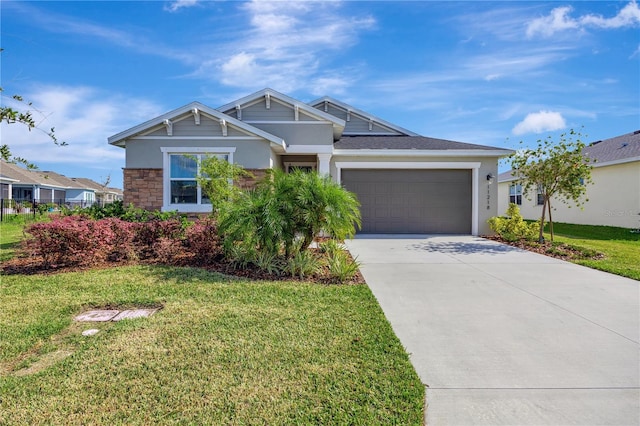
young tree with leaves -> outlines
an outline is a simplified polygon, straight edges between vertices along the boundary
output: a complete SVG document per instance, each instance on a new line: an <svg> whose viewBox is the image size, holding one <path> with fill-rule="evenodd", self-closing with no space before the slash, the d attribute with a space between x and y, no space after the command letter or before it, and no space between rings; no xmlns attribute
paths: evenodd
<svg viewBox="0 0 640 426"><path fill-rule="evenodd" d="M511 164L513 172L522 188L525 195L533 192L542 197L542 208L539 231L539 242L544 240L543 233L545 222L545 215L548 211L551 238L553 242L553 232L552 209L551 200L556 198L567 204L573 203L580 208L588 199L583 198L586 193L586 185L592 183L590 159L582 154L585 145L581 140L582 134L572 130L567 133L561 134L556 144L551 136L543 140L539 140L536 148L528 148L520 150L511 156Z"/></svg>
<svg viewBox="0 0 640 426"><path fill-rule="evenodd" d="M32 106L32 102L27 102L19 95L14 95L10 98L15 102L23 104L27 107L24 112L10 106L0 105L0 122L5 122L8 124L13 124L18 123L26 126L30 132L33 129L39 129L31 111ZM11 153L10 148L8 144L2 144L0 147L0 158L8 162L15 163L21 163L30 169L36 169L37 167L24 158L18 157L14 157ZM67 145L66 142L58 140L55 134L55 129L51 128L48 132L44 131L48 137L52 140L54 144L61 146ZM0 96L4 89L0 87Z"/></svg>
<svg viewBox="0 0 640 426"><path fill-rule="evenodd" d="M212 214L216 216L223 203L234 201L240 193L241 189L232 183L243 177L252 177L251 173L247 171L242 167L236 164L231 163L224 159L213 155L209 155L202 158L199 162L199 173L197 180L202 189L203 193L207 195L212 205Z"/></svg>

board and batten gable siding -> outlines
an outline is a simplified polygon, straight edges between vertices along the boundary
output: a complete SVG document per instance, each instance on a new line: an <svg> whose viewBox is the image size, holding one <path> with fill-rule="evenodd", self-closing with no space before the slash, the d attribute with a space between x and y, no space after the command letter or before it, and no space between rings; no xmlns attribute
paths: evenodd
<svg viewBox="0 0 640 426"><path fill-rule="evenodd" d="M349 120L347 122L347 111L330 104L329 104L326 112L340 119L345 120L346 124L343 133L346 134L362 134L360 135L376 134L402 135L402 133L382 125L374 121L370 131L370 123L369 119L364 118L359 115L352 112L349 116ZM324 104L319 104L316 108L317 108L324 112Z"/></svg>
<svg viewBox="0 0 640 426"><path fill-rule="evenodd" d="M222 137L223 135L222 127L219 120L214 120L205 116L201 116L199 125L196 125L193 118L190 114L188 117L173 121L172 130L172 134L174 137L185 136L209 136ZM151 131L144 134L146 136L167 136L167 131L165 125L161 125ZM227 136L245 136L247 134L231 126L227 126Z"/></svg>
<svg viewBox="0 0 640 426"><path fill-rule="evenodd" d="M269 108L266 107L266 101L262 99L258 101L241 107L241 121L250 123L253 121L295 121L295 112L293 106L279 102L275 99L271 99ZM299 109L298 117L298 121L318 121L317 119L308 115ZM237 110L234 108L223 112L231 117L238 118Z"/></svg>
<svg viewBox="0 0 640 426"><path fill-rule="evenodd" d="M486 179L487 174L497 175L497 157L491 157L455 156L449 157L430 157L423 155L409 154L405 156L390 157L384 158L368 156L357 157L334 155L331 160L330 167L330 174L337 180L341 178L335 163L356 163L377 164L374 166L365 168L370 170L390 168L394 166L400 169L404 168L410 169L418 162L423 169L428 169L435 165L439 168L448 168L441 165L448 162L453 165L463 163L476 163L480 164L477 174L476 188L471 188L476 190L478 218L478 235L487 235L492 233L487 223L488 219L498 214L498 186L495 180L490 184ZM452 169L457 168L452 165Z"/></svg>
<svg viewBox="0 0 640 426"><path fill-rule="evenodd" d="M272 152L268 141L256 139L229 139L196 140L177 137L169 139L147 139L129 140L126 144L126 168L135 169L161 169L163 165L163 154L160 147L193 148L235 148L233 159L235 163L249 169L269 169Z"/></svg>
<svg viewBox="0 0 640 426"><path fill-rule="evenodd" d="M278 137L283 139L289 145L320 145L333 146L333 128L331 124L322 122L313 123L309 122L299 123L294 123L290 122L284 123L272 122L274 123L252 123L253 126Z"/></svg>

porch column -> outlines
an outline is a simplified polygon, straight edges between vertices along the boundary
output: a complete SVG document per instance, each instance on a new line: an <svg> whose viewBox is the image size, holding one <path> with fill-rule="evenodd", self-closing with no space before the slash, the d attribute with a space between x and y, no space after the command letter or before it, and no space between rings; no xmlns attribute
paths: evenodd
<svg viewBox="0 0 640 426"><path fill-rule="evenodd" d="M330 160L332 156L332 154L326 154L322 153L324 154L317 154L318 161L318 165L317 170L320 175L329 175L330 173Z"/></svg>

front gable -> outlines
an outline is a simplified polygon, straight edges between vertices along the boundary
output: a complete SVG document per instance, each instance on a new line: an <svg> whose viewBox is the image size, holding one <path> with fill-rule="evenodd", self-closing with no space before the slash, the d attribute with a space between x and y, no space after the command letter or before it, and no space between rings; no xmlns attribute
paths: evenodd
<svg viewBox="0 0 640 426"><path fill-rule="evenodd" d="M324 132L318 130L325 126L329 131L331 138L323 143L329 144L340 138L345 126L344 120L316 109L305 103L270 89L265 89L219 107L218 111L259 128L264 129L285 139L288 144L299 145L304 142L297 137L304 132L297 128L301 125L315 126L316 130L308 133L315 133L319 136ZM322 144L318 138L310 144Z"/></svg>
<svg viewBox="0 0 640 426"><path fill-rule="evenodd" d="M318 110L323 111L345 121L346 124L343 133L344 136L352 136L367 135L372 136L376 135L383 136L417 136L417 134L401 127L386 121L364 111L327 96L311 102L310 105Z"/></svg>
<svg viewBox="0 0 640 426"><path fill-rule="evenodd" d="M193 102L108 138L109 144L124 147L129 140L165 140L200 139L235 138L241 137L261 139L269 142L273 150L280 152L286 152L286 144L282 139L202 104L198 102Z"/></svg>

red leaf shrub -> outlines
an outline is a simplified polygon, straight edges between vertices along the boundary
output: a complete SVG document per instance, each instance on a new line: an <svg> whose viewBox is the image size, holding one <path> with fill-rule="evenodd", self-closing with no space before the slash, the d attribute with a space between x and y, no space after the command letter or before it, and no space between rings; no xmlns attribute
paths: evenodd
<svg viewBox="0 0 640 426"><path fill-rule="evenodd" d="M117 218L106 218L99 221L102 225L110 228L112 232L110 243L110 249L108 255L108 260L113 261L129 260L138 258L136 247L134 243L137 228L135 223L128 222Z"/></svg>
<svg viewBox="0 0 640 426"><path fill-rule="evenodd" d="M182 244L173 239L165 237L160 237L154 245L155 260L160 263L170 265L175 264L180 255L184 252Z"/></svg>
<svg viewBox="0 0 640 426"><path fill-rule="evenodd" d="M167 238L173 240L178 244L182 238L184 232L181 221L174 219L168 220L153 220L148 222L136 223L136 235L134 241L139 249L139 253L143 258L147 258L157 256L156 250L158 243L161 238Z"/></svg>
<svg viewBox="0 0 640 426"><path fill-rule="evenodd" d="M94 265L106 261L118 261L130 259L151 257L160 255L161 261L173 259L182 249L182 225L178 220L156 221L145 223L133 223L114 218L94 220L81 216L65 216L46 223L38 223L28 226L25 231L31 236L26 239L23 246L27 253L33 256L40 256L46 266Z"/></svg>
<svg viewBox="0 0 640 426"><path fill-rule="evenodd" d="M48 223L38 223L28 226L25 231L32 236L25 241L25 249L32 255L41 256L46 265L87 265L103 261L107 258L113 238L113 232L109 227L83 217L82 216L57 218Z"/></svg>
<svg viewBox="0 0 640 426"><path fill-rule="evenodd" d="M222 253L216 222L209 218L205 219L199 219L191 224L185 231L185 244L186 248L193 256L196 261L201 264L208 264L212 263L220 257Z"/></svg>

